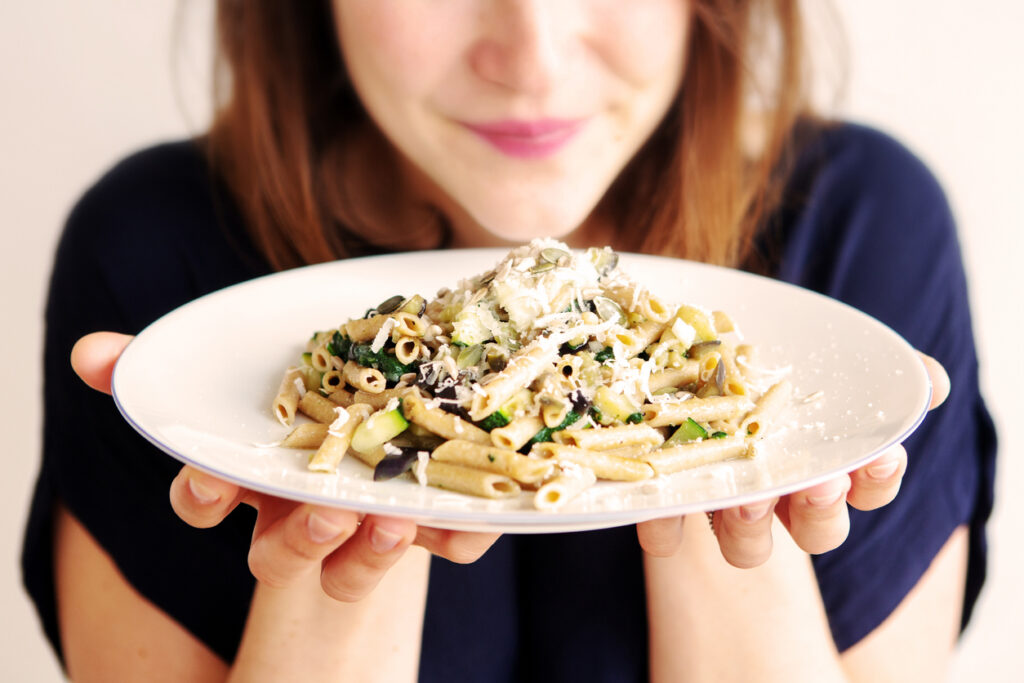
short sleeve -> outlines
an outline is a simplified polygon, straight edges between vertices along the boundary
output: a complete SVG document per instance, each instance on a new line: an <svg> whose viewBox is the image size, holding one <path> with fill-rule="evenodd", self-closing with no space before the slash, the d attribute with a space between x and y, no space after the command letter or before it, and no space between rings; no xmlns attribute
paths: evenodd
<svg viewBox="0 0 1024 683"><path fill-rule="evenodd" d="M150 445L122 419L110 397L89 389L76 377L69 364L71 346L84 334L101 329L135 334L154 319L193 298L258 273L257 261L242 252L221 218L201 156L190 142L149 149L119 164L83 197L70 215L56 253L45 317L43 462L26 533L23 560L24 579L54 648L61 654L53 593L52 516L54 504L63 503L108 553L131 586L198 637L224 659L232 658L243 628L254 583L245 563L254 515L241 508L215 529L196 530L179 520L168 503L169 485L181 465Z"/></svg>
<svg viewBox="0 0 1024 683"><path fill-rule="evenodd" d="M840 548L812 559L835 640L841 651L853 645L884 621L917 582L956 527L970 526L970 556L963 617L965 625L986 572L984 523L991 511L995 452L994 428L979 392L978 367L968 303L968 294L954 220L941 188L931 174L910 152L883 134L850 124L826 132L812 145L788 195L794 203L786 208L797 218L787 225L779 277L837 298L881 320L903 336L914 347L936 358L949 372L952 390L945 404L928 415L919 429L905 442L909 466L897 499L877 512L852 511L850 537Z"/></svg>

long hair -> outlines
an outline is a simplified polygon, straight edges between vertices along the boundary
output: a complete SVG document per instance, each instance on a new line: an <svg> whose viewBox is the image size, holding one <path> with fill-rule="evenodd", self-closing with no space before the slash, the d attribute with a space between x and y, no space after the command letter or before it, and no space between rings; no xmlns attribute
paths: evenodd
<svg viewBox="0 0 1024 683"><path fill-rule="evenodd" d="M807 112L804 46L797 0L694 0L684 80L675 102L656 131L618 177L601 204L620 225L616 248L737 266L748 257L757 228L776 205L791 157L795 122ZM330 0L290 3L271 0L220 0L217 9L217 111L206 143L212 166L229 187L258 248L276 269L383 251L444 246L446 223L439 215L414 235L403 234L401 243L387 227L370 225L351 199L354 168L345 162L346 151L369 120L347 79L335 33Z"/></svg>

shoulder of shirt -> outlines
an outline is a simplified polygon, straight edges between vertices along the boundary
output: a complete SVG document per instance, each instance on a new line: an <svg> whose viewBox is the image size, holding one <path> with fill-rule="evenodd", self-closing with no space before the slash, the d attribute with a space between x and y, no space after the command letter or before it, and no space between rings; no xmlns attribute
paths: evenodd
<svg viewBox="0 0 1024 683"><path fill-rule="evenodd" d="M178 240L203 234L201 229L215 218L214 180L198 143L192 139L156 145L131 154L111 167L86 191L73 208L68 221L68 229L75 232L86 232L90 238L107 243L144 238L151 244L167 240Z"/></svg>
<svg viewBox="0 0 1024 683"><path fill-rule="evenodd" d="M72 284L94 280L111 297L130 329L192 298L267 272L267 267L256 253L228 193L216 182L198 142L189 140L162 144L136 152L114 165L85 192L70 213L57 249L53 282Z"/></svg>
<svg viewBox="0 0 1024 683"><path fill-rule="evenodd" d="M815 199L833 204L838 210L869 200L881 211L894 211L898 213L917 211L948 213L949 209L945 194L935 176L920 158L906 146L885 132L865 125L851 122L836 122L819 127L802 152L794 174L797 183L810 181L815 187L810 193Z"/></svg>

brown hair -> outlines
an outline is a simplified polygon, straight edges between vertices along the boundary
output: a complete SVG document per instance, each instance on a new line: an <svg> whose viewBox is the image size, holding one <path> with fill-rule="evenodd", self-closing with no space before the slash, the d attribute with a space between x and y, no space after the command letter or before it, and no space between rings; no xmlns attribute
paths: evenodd
<svg viewBox="0 0 1024 683"><path fill-rule="evenodd" d="M794 124L806 111L804 56L797 0L693 0L693 16L685 78L674 108L613 185L601 206L623 227L614 247L736 266L749 256L755 231L776 204L792 153ZM330 1L292 3L249 0L220 0L217 11L220 104L208 138L211 163L228 184L257 246L274 268L281 269L343 257L399 249L394 233L362 220L350 198L353 170L345 164L346 152L368 120L347 79L336 40ZM441 217L415 236L417 248L443 247L447 234ZM746 133L752 120L759 135L753 149ZM766 105L754 112L758 95Z"/></svg>

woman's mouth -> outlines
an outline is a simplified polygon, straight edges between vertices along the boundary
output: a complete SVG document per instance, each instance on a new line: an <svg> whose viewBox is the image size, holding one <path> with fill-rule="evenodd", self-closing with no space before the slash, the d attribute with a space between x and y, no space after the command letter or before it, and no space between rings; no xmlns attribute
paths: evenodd
<svg viewBox="0 0 1024 683"><path fill-rule="evenodd" d="M460 122L461 124L507 156L528 159L543 158L552 155L569 142L581 128L586 119L551 119L530 120L507 120L479 123Z"/></svg>

